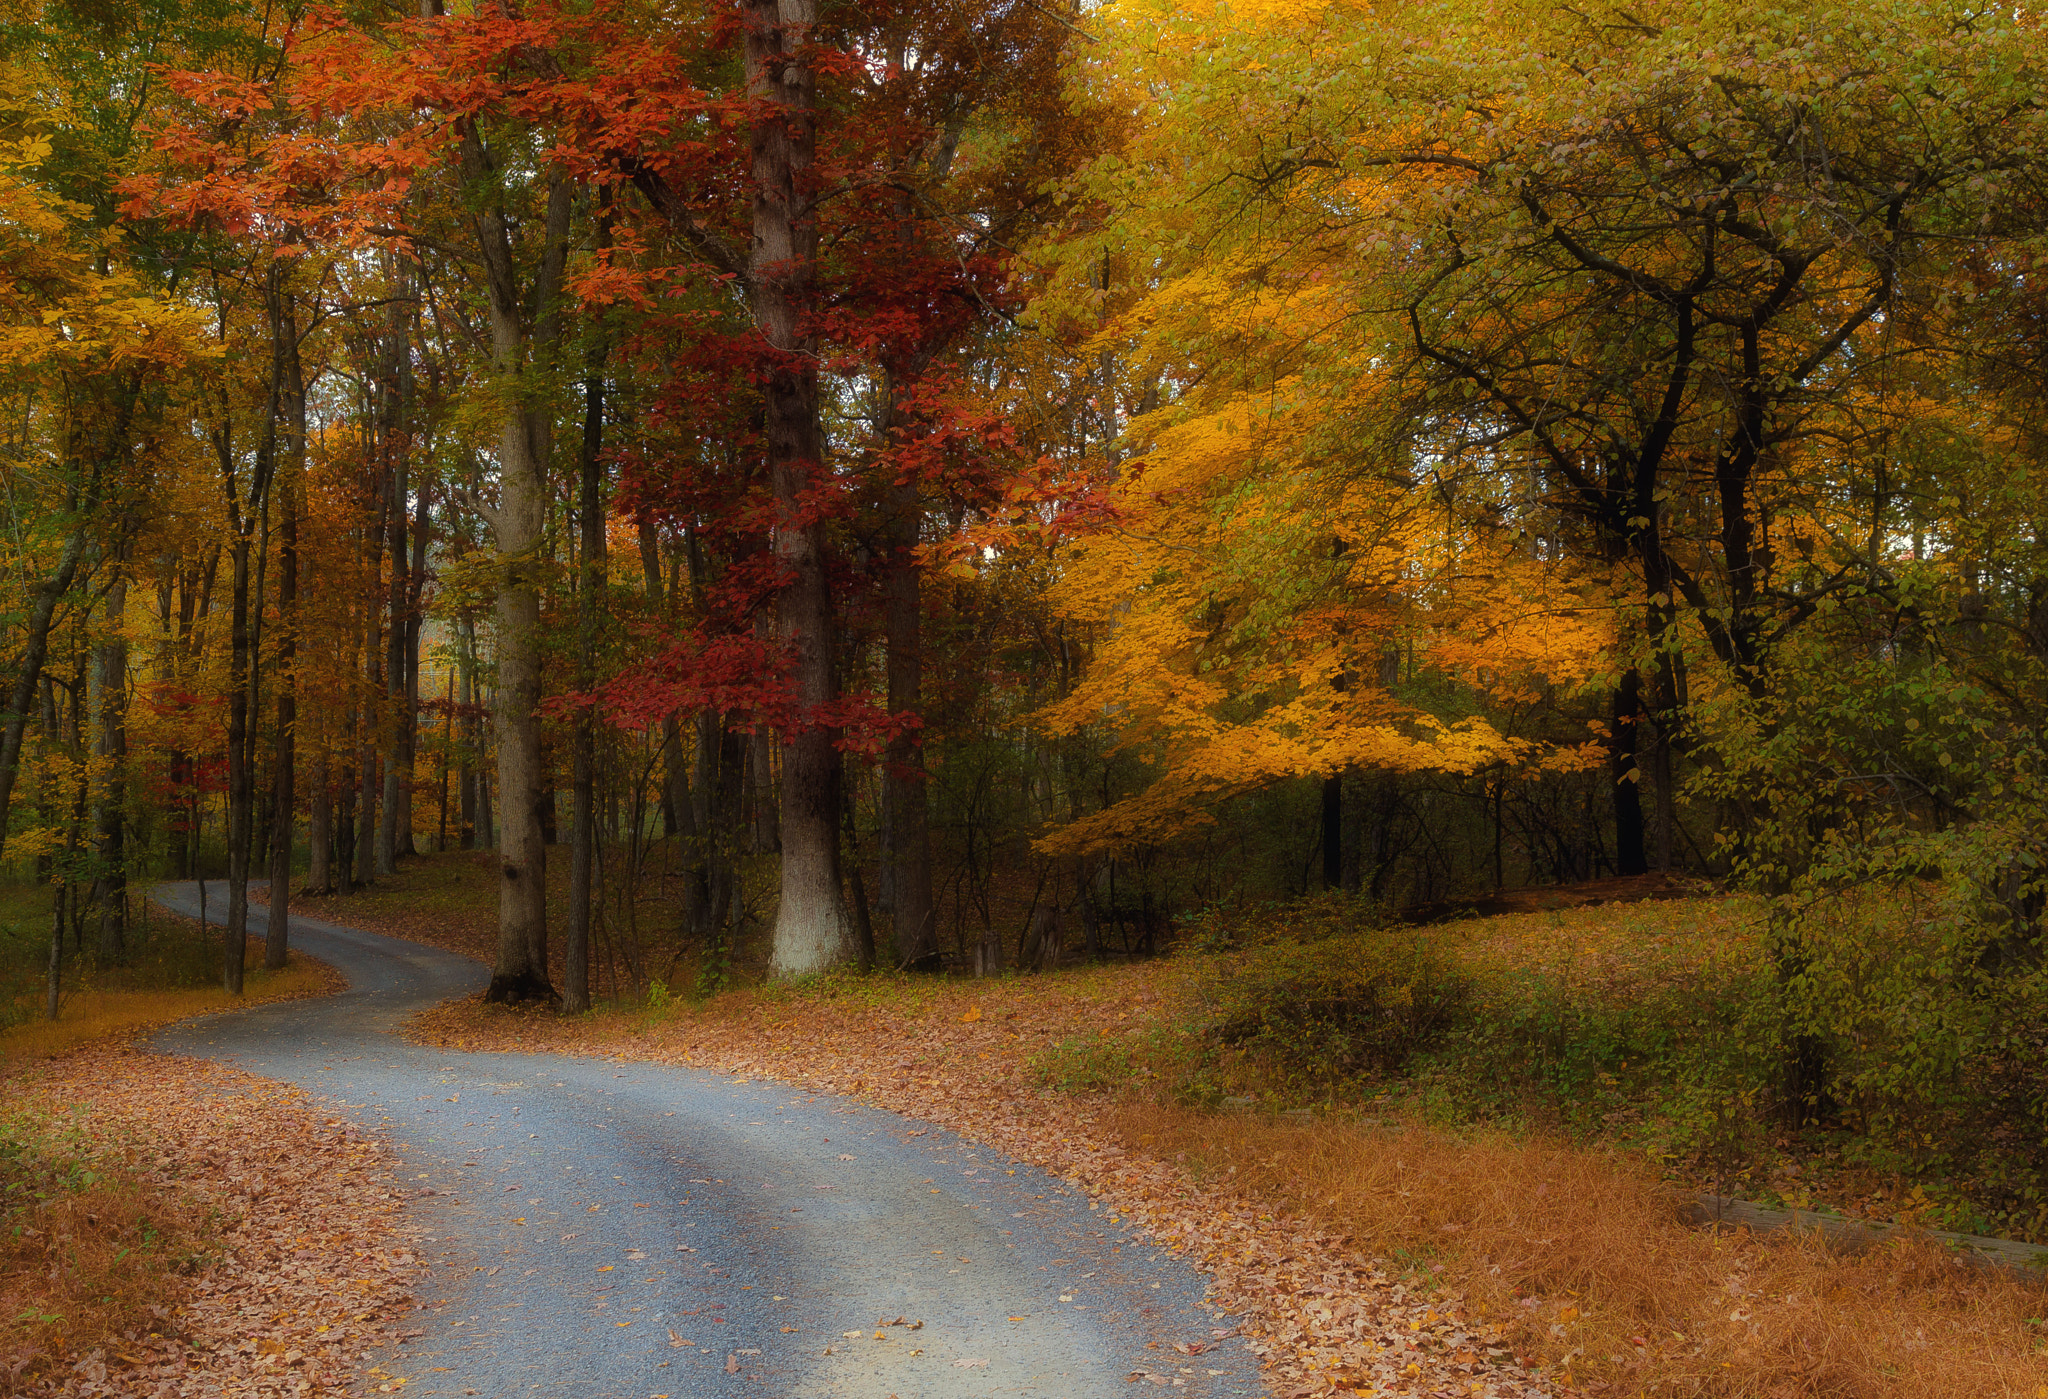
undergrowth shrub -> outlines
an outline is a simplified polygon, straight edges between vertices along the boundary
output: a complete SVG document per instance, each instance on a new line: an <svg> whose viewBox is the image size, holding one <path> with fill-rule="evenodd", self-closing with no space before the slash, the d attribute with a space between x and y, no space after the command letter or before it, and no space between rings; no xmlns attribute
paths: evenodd
<svg viewBox="0 0 2048 1399"><path fill-rule="evenodd" d="M1512 968L1475 968L1476 990L1467 1016L1411 1069L1416 1095L1438 1121L1535 1122L1573 1138L1621 1136L1661 1157L1681 1157L1708 1167L1732 1164L1754 1146L1761 1132L1756 1112L1774 1060L1767 1034L1759 1034L1753 972L1743 967L1720 967L1590 985Z"/></svg>
<svg viewBox="0 0 2048 1399"><path fill-rule="evenodd" d="M188 1204L136 1177L120 1160L117 1147L74 1119L17 1109L0 1117L0 1394L30 1383L58 1356L91 1347L149 1322L152 1308L175 1298L178 1277L197 1268L208 1221Z"/></svg>
<svg viewBox="0 0 2048 1399"><path fill-rule="evenodd" d="M1264 1096L1299 1099L1337 1092L1364 1079L1397 1070L1444 1035L1463 1015L1471 999L1472 979L1423 932L1409 927L1344 932L1296 945L1271 947L1218 960L1197 987L1199 1038L1217 1054L1228 1078L1259 1085Z"/></svg>
<svg viewBox="0 0 2048 1399"><path fill-rule="evenodd" d="M1826 1073L1819 1113L1849 1135L1855 1161L1919 1182L1929 1201L1928 1222L1965 1231L2035 1238L2048 1234L2048 1084L2039 1070L2048 1047L2048 977L2035 950L2013 947L2008 920L1985 892L1989 879L1973 879L1967 839L1944 841L1949 867L1940 879L1881 870L1864 886L1803 887L1777 909L1774 932L1780 974L1770 988L1779 1060L1801 1039L1815 1048Z"/></svg>

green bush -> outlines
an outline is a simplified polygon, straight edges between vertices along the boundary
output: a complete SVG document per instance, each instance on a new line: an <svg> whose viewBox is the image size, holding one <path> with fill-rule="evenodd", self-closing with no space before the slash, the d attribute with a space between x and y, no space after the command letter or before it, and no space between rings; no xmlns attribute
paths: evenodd
<svg viewBox="0 0 2048 1399"><path fill-rule="evenodd" d="M0 1117L0 1220L59 1196L79 1194L101 1183L102 1177L97 1151L77 1123L17 1110Z"/></svg>
<svg viewBox="0 0 2048 1399"><path fill-rule="evenodd" d="M1268 948L1219 961L1200 987L1200 1035L1210 1046L1245 1057L1272 1078L1269 1085L1283 1092L1330 1089L1372 1075L1397 1071L1415 1054L1437 1041L1458 1019L1470 1001L1471 979L1419 929L1397 928L1342 933L1299 945Z"/></svg>

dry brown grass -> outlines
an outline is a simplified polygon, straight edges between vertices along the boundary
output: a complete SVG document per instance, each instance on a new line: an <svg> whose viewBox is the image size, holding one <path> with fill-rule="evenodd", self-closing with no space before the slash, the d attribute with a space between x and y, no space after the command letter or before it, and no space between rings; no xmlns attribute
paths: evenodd
<svg viewBox="0 0 2048 1399"><path fill-rule="evenodd" d="M1568 1374L1589 1392L1750 1399L1878 1399L1895 1395L1940 1399L2035 1399L2048 1392L2048 1354L2042 1354L2048 1282L1969 1265L1927 1243L1906 1241L1846 1257L1810 1239L1709 1233L1683 1226L1669 1190L1625 1160L1538 1139L1443 1134L1418 1125L1394 1129L1334 1123L1301 1126L1242 1116L1208 1116L1169 1106L1130 1101L1105 1119L1133 1146L1174 1158L1206 1177L1224 1176L1249 1196L1302 1214L1368 1250L1432 1273L1466 1294L1476 1313L1513 1322L1509 1335L1522 1356Z"/></svg>
<svg viewBox="0 0 2048 1399"><path fill-rule="evenodd" d="M200 1258L202 1244L214 1227L196 1202L138 1179L119 1163L98 1158L86 1164L94 1176L90 1184L45 1190L47 1197L0 1216L0 1357L23 1363L112 1337L167 1325L162 1319ZM0 1365L0 1394L13 1393L31 1378L28 1363Z"/></svg>
<svg viewBox="0 0 2048 1399"><path fill-rule="evenodd" d="M184 1278L216 1239L220 1225L209 1206L132 1165L139 1146L104 1121L66 1120L46 1103L0 1117L0 1395L29 1382L32 1361L168 1326L168 1307L182 1295ZM144 990L119 985L75 990L66 996L59 1021L31 1020L0 1032L0 1094L17 1105L40 1092L22 1076L45 1072L37 1064L116 1042L170 1022L263 1002L327 994L342 988L345 980L329 966L295 953L277 973L250 966L243 997L233 997L217 986L178 986ZM89 1112L100 1105L89 1092L75 1102Z"/></svg>
<svg viewBox="0 0 2048 1399"><path fill-rule="evenodd" d="M127 1036L189 1017L228 1011L257 1003L330 994L344 988L345 982L331 967L293 952L285 968L271 973L257 962L247 969L244 994L237 998L215 985L152 990L92 989L78 991L65 999L59 1020L29 1020L0 1032L0 1060L52 1057L89 1043ZM255 959L261 956L261 942L253 944Z"/></svg>

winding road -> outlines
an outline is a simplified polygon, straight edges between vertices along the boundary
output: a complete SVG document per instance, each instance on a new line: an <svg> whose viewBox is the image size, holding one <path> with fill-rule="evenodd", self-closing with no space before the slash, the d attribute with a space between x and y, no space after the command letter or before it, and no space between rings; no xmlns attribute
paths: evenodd
<svg viewBox="0 0 2048 1399"><path fill-rule="evenodd" d="M152 1040L158 1051L213 1058L308 1089L333 1113L380 1133L398 1153L434 1273L421 1275L419 1338L368 1360L414 1395L576 1394L608 1399L762 1396L928 1399L1008 1394L1064 1399L1128 1394L1137 1371L1190 1396L1262 1395L1257 1362L1236 1339L1194 1358L1171 1348L1233 1326L1205 1303L1203 1277L1120 1225L1064 1181L923 1123L844 1099L692 1069L551 1055L470 1054L412 1044L397 1032L411 1012L486 985L487 970L465 957L363 931L294 916L291 944L343 972L350 989L333 997L269 1004L168 1028ZM197 884L161 885L152 897L173 911L199 916ZM208 915L221 922L226 891L209 887ZM262 934L269 911L251 907L251 933Z"/></svg>

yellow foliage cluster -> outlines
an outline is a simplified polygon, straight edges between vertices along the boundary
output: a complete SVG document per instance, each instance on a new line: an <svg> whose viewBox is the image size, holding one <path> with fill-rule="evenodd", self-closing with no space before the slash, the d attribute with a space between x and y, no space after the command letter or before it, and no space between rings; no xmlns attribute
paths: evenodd
<svg viewBox="0 0 2048 1399"><path fill-rule="evenodd" d="M1484 712L1449 718L1403 696L1399 677L1425 671L1455 678L1497 707L1528 703L1545 688L1581 679L1612 639L1611 607L1567 570L1533 557L1520 539L1439 508L1368 462L1330 454L1323 430L1329 402L1294 375L1256 391L1194 396L1138 420L1131 432L1144 454L1128 463L1114 493L1116 522L1078 547L1054 588L1055 605L1101 638L1079 686L1040 715L1053 733L1100 725L1159 764L1161 777L1140 794L1068 825L1039 843L1049 854L1158 842L1206 820L1215 802L1283 778L1366 769L1470 773L1492 766L1571 768L1594 761L1591 747L1562 748L1511 735Z"/></svg>

